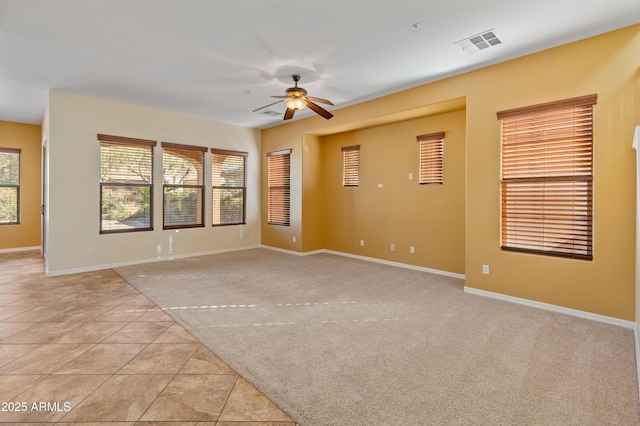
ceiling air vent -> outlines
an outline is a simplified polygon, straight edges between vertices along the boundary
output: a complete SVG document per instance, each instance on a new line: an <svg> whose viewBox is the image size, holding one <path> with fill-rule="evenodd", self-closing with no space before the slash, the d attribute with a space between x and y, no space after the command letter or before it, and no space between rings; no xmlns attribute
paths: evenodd
<svg viewBox="0 0 640 426"><path fill-rule="evenodd" d="M280 117L281 113L271 110L267 110L265 111L261 111L260 114L272 117Z"/></svg>
<svg viewBox="0 0 640 426"><path fill-rule="evenodd" d="M484 49L500 44L501 40L496 36L492 29L456 42L464 51L471 54Z"/></svg>

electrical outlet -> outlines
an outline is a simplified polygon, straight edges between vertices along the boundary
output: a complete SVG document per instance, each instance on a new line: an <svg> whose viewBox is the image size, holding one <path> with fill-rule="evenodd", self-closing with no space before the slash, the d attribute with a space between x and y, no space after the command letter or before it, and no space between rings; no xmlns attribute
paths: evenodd
<svg viewBox="0 0 640 426"><path fill-rule="evenodd" d="M486 275L487 275L491 272L490 271L489 265L483 265L482 268L482 273Z"/></svg>
<svg viewBox="0 0 640 426"><path fill-rule="evenodd" d="M364 246L365 245L364 240L360 240L360 246Z"/></svg>
<svg viewBox="0 0 640 426"><path fill-rule="evenodd" d="M413 180L413 173L409 173L408 176L408 180Z"/></svg>
<svg viewBox="0 0 640 426"><path fill-rule="evenodd" d="M392 243L390 246L390 250L393 251L395 250L395 244Z"/></svg>
<svg viewBox="0 0 640 426"><path fill-rule="evenodd" d="M415 252L415 248L412 246L410 246L410 250L409 248L411 254L414 254Z"/></svg>
<svg viewBox="0 0 640 426"><path fill-rule="evenodd" d="M297 242L295 241L297 241L295 236L292 237L292 242L295 243Z"/></svg>
<svg viewBox="0 0 640 426"><path fill-rule="evenodd" d="M84 254L87 255L91 254L91 247L88 246L84 248Z"/></svg>

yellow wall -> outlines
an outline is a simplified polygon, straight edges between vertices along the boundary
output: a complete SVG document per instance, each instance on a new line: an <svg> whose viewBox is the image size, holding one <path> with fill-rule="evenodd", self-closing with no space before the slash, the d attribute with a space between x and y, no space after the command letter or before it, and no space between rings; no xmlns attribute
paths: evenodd
<svg viewBox="0 0 640 426"><path fill-rule="evenodd" d="M635 163L631 146L634 127L640 123L640 29L640 24L488 67L335 111L333 120L312 117L264 130L262 136L262 153L280 146L302 151L304 134L331 135L359 124L403 115L458 98L466 98L466 179L464 272L467 286L627 320L634 320L635 202ZM499 169L500 127L496 115L497 111L584 95L598 93L598 101L594 111L594 261L572 260L536 255L500 251L500 202ZM295 233L306 241L307 231L313 236L326 234L331 223L319 230L309 230L302 225L311 212L304 209L304 161L301 155L292 159L292 177L298 180L292 190L292 226L287 230L275 229L263 223L262 244L302 251L302 245L293 245L288 237ZM263 179L262 210L265 218L266 179ZM482 264L490 265L490 275L482 275ZM263 177L265 160L263 155Z"/></svg>
<svg viewBox="0 0 640 426"><path fill-rule="evenodd" d="M324 192L323 187L323 157L322 150L324 143L320 136L308 134L303 136L303 157L304 161L303 174L302 212L304 219L302 223L302 251L306 252L325 248L324 234L326 231L324 224L324 213L325 209L323 196Z"/></svg>
<svg viewBox="0 0 640 426"><path fill-rule="evenodd" d="M42 133L41 126L34 125L0 121L0 147L21 149L20 202L20 224L14 225L0 225L0 250L18 248L35 247L40 245L41 237L41 216L40 212L41 200L41 143Z"/></svg>
<svg viewBox="0 0 640 426"><path fill-rule="evenodd" d="M465 139L465 110L452 112L322 137L322 190L320 194L322 208L317 211L323 218L323 246L327 249L464 274ZM445 131L444 182L440 185L420 185L418 181L418 166L419 152L416 135ZM341 146L360 145L360 182L358 187L343 187ZM410 253L410 246L414 246L414 254ZM392 243L396 250L389 250ZM362 239L366 245L359 245Z"/></svg>

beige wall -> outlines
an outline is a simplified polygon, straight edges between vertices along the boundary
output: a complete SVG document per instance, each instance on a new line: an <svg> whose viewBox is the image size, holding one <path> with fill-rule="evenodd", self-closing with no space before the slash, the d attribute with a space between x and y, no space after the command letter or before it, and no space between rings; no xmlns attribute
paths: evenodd
<svg viewBox="0 0 640 426"><path fill-rule="evenodd" d="M635 125L640 124L640 82L638 52L640 48L640 24L623 29L492 66L349 107L334 110L335 117L329 121L315 117L264 130L262 136L263 152L278 146L303 150L303 134L330 135L391 117L401 117L457 98L466 98L466 176L464 272L467 286L627 320L634 320L635 200L635 166L631 144ZM582 261L500 251L500 202L499 198L500 128L496 115L497 111L584 95L598 93L598 102L595 108L594 145L594 261ZM263 222L263 244L301 251L303 246L291 244L285 235L296 234L306 240L307 232L314 237L329 231L321 224L319 230L304 227L305 212L303 172L305 162L301 156L291 160L297 182L293 189L292 226L287 230L271 228ZM490 275L482 275L482 264L490 265ZM263 213L266 208L264 197L266 179L263 179Z"/></svg>
<svg viewBox="0 0 640 426"><path fill-rule="evenodd" d="M20 200L20 224L14 225L0 225L0 250L6 249L39 247L41 243L41 213L40 215L42 181L41 176L41 161L42 131L41 126L0 121L0 147L21 149Z"/></svg>
<svg viewBox="0 0 640 426"><path fill-rule="evenodd" d="M47 272L52 275L171 257L256 246L260 243L259 179L260 137L259 131L142 106L56 91L52 91L49 96L48 119L45 132L48 136L48 197ZM162 153L159 142L170 142L248 152L247 167L247 225L211 227L211 154L205 155L205 227L176 230L162 230ZM100 210L99 197L100 163L98 133L158 141L154 159L154 231L99 235Z"/></svg>

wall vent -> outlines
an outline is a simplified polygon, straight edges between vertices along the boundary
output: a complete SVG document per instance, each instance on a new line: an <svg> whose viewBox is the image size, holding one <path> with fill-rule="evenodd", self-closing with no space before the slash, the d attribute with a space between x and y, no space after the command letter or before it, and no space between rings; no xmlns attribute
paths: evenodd
<svg viewBox="0 0 640 426"><path fill-rule="evenodd" d="M480 33L456 42L464 51L471 54L476 52L496 45L501 44L501 40L496 36L493 29Z"/></svg>

